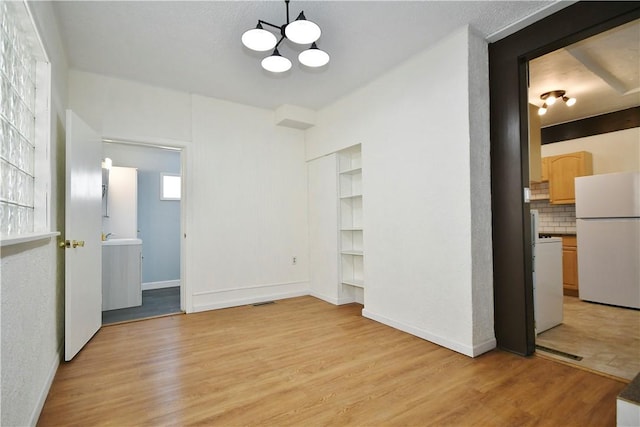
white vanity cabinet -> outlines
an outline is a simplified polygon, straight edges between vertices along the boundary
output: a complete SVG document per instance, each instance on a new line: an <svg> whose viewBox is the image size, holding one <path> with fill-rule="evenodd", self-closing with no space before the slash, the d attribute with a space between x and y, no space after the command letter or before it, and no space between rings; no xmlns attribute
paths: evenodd
<svg viewBox="0 0 640 427"><path fill-rule="evenodd" d="M102 311L138 306L142 305L141 272L142 243L140 239L116 239L103 242L102 247Z"/></svg>

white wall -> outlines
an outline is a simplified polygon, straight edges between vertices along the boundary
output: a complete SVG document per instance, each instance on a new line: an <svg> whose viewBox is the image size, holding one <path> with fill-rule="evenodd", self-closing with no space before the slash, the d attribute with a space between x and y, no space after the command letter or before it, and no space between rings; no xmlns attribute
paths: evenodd
<svg viewBox="0 0 640 427"><path fill-rule="evenodd" d="M640 127L628 129L548 144L542 146L542 157L557 155L580 151L587 151L593 154L593 174L600 174L633 171L640 171Z"/></svg>
<svg viewBox="0 0 640 427"><path fill-rule="evenodd" d="M299 130L274 126L274 112L194 95L193 100L193 143L189 154L187 202L188 279L193 285L193 310L201 310L252 301L308 294L307 184L303 133ZM297 265L292 264L292 256L297 256Z"/></svg>
<svg viewBox="0 0 640 427"><path fill-rule="evenodd" d="M306 168L304 160L304 136L303 131L274 126L274 112L78 71L71 70L69 78L69 105L104 137L183 146L186 167L182 175L186 182L185 207L186 217L184 254L186 262L184 272L187 311L197 311L304 294L308 294L308 260ZM292 256L297 256L297 264L292 266Z"/></svg>
<svg viewBox="0 0 640 427"><path fill-rule="evenodd" d="M490 217L488 88L486 43L464 28L404 63L375 81L318 113L316 126L307 131L306 147L308 160L327 154L357 143L362 143L365 274L365 315L468 355L477 355L494 347Z"/></svg>
<svg viewBox="0 0 640 427"><path fill-rule="evenodd" d="M160 140L173 140L182 142L191 140L191 95L185 93L74 70L69 70L69 96L70 108L79 114L84 121L104 137L154 142Z"/></svg>
<svg viewBox="0 0 640 427"><path fill-rule="evenodd" d="M473 348L476 355L496 346L494 331L493 280L491 193L490 130L490 117L488 105L489 93L488 48L486 41L471 31L469 35L468 62L468 103L470 158L470 210L471 220L472 298Z"/></svg>
<svg viewBox="0 0 640 427"><path fill-rule="evenodd" d="M59 362L59 352L62 336L58 334L57 326L60 321L58 309L55 256L57 252L56 238L11 246L2 248L2 302L1 306L2 326L2 425L11 426L34 425L44 403L52 379Z"/></svg>
<svg viewBox="0 0 640 427"><path fill-rule="evenodd" d="M64 298L64 252L56 248L56 238L48 240L2 248L0 265L1 277L1 383L0 425L35 425L59 362L63 336ZM67 87L67 65L52 6L49 2L30 2L29 4L51 63L52 74L51 131L50 159L51 163L51 201L57 201L50 206L51 224L54 229L64 231L64 193L64 167L65 145L64 130Z"/></svg>

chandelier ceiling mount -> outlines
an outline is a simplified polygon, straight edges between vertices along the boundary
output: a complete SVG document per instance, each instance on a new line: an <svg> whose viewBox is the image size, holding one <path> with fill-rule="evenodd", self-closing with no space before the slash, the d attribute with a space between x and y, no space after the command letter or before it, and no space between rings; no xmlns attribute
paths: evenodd
<svg viewBox="0 0 640 427"><path fill-rule="evenodd" d="M278 47L285 38L297 44L310 44L310 47L299 54L298 59L302 64L308 67L321 67L329 62L329 55L324 51L318 48L317 41L321 35L321 28L313 22L306 19L303 10L294 21L290 23L289 12L289 0L285 0L286 10L286 23L280 26L259 19L256 27L245 32L242 36L242 43L249 49L261 52L273 50L271 55L263 59L261 63L263 68L270 72L279 73L289 70L292 65L291 61L279 53ZM278 39L274 33L265 29L264 26L270 27L278 31L280 38Z"/></svg>
<svg viewBox="0 0 640 427"><path fill-rule="evenodd" d="M538 113L541 116L546 114L548 107L556 103L557 100L563 100L567 106L572 107L576 102L576 98L571 98L566 96L566 91L562 90L554 90L547 92L543 93L540 97L543 101L543 105L539 108Z"/></svg>

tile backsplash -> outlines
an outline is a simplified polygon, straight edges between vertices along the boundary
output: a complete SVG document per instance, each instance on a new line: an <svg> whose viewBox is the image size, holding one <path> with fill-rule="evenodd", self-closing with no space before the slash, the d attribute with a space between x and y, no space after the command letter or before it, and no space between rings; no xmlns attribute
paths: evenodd
<svg viewBox="0 0 640 427"><path fill-rule="evenodd" d="M531 202L530 207L539 211L539 233L568 234L576 234L575 205L550 205L548 200L537 200Z"/></svg>
<svg viewBox="0 0 640 427"><path fill-rule="evenodd" d="M531 200L547 200L548 202L549 196L549 182L543 182L541 183L532 183L530 187L531 195Z"/></svg>
<svg viewBox="0 0 640 427"><path fill-rule="evenodd" d="M531 185L531 199L530 208L535 209L539 211L539 233L564 234L576 234L576 216L574 204L562 205L553 205L549 203L548 188L548 182Z"/></svg>

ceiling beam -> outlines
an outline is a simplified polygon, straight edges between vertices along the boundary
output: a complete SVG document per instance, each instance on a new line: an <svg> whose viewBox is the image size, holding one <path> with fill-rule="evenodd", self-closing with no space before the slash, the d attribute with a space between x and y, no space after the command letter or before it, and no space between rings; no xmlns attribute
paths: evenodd
<svg viewBox="0 0 640 427"><path fill-rule="evenodd" d="M607 69L592 57L580 47L567 47L565 50L576 59L580 62L590 71L619 93L622 95L626 95L640 91L640 87L632 88L627 88L624 83L607 70Z"/></svg>

